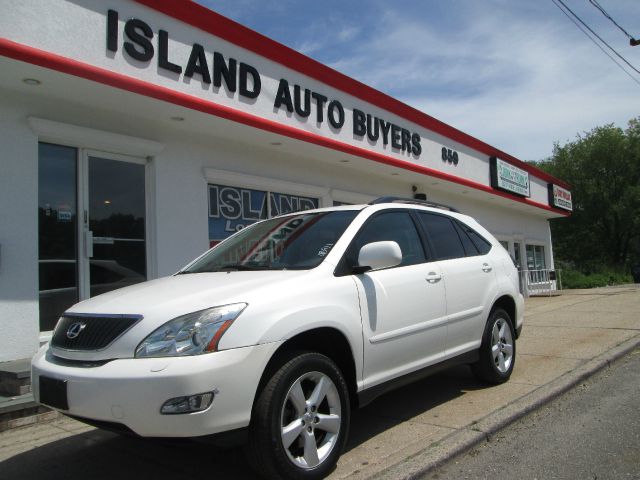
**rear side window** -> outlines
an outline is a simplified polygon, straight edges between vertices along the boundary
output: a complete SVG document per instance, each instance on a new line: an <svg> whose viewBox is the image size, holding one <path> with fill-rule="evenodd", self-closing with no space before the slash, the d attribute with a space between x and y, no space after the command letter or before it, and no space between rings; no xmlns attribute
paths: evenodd
<svg viewBox="0 0 640 480"><path fill-rule="evenodd" d="M424 227L434 249L437 260L443 260L463 257L467 256L461 240L451 219L441 215L419 212L419 217Z"/></svg>
<svg viewBox="0 0 640 480"><path fill-rule="evenodd" d="M347 255L347 259L350 265L356 265L359 252L362 247L369 243L381 241L394 241L398 243L402 252L402 261L400 266L422 263L426 261L425 253L414 223L410 216L407 212L394 211L379 214L370 219L362 228L349 248Z"/></svg>
<svg viewBox="0 0 640 480"><path fill-rule="evenodd" d="M474 256L479 255L479 251L469 236L465 233L464 228L460 223L454 220L453 222L459 236L462 242L465 251L467 256Z"/></svg>
<svg viewBox="0 0 640 480"><path fill-rule="evenodd" d="M466 234L473 243L477 249L480 255L485 255L491 250L492 246L490 242L483 237L470 227L462 223L458 222L457 224L460 228L462 234Z"/></svg>

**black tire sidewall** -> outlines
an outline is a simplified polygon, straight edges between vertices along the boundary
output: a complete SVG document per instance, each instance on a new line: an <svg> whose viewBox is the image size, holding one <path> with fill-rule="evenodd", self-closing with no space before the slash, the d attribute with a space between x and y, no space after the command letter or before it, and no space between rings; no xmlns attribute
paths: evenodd
<svg viewBox="0 0 640 480"><path fill-rule="evenodd" d="M478 368L480 375L483 379L492 383L503 383L509 379L514 369L516 358L516 342L515 331L513 321L510 316L505 310L499 308L492 311L487 322L482 343ZM495 324L500 319L505 319L511 334L513 343L513 351L511 364L508 370L504 373L499 371L493 359L493 355L491 350L492 336L492 331Z"/></svg>
<svg viewBox="0 0 640 480"><path fill-rule="evenodd" d="M276 469L285 478L315 479L324 477L333 469L347 441L350 417L350 406L347 385L341 372L335 363L326 356L316 353L302 353L283 365L274 376L277 381L272 391L272 397L270 401L269 416L270 444L273 451ZM341 404L341 426L338 440L328 457L318 466L307 471L293 464L289 458L281 440L281 410L289 390L295 381L306 373L314 371L321 372L329 377L335 385L339 395Z"/></svg>

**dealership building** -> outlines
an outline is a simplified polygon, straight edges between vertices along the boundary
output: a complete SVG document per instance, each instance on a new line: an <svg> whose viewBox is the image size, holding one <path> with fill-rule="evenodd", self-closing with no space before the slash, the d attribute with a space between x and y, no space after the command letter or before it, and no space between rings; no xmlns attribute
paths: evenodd
<svg viewBox="0 0 640 480"><path fill-rule="evenodd" d="M59 315L75 302L129 284L171 274L230 234L257 220L300 209L368 202L380 196L412 197L447 204L476 218L503 243L523 270L545 272L554 270L553 251L548 219L570 215L571 194L569 185L463 132L193 2L140 0L0 0L0 363L29 357L48 339Z"/></svg>

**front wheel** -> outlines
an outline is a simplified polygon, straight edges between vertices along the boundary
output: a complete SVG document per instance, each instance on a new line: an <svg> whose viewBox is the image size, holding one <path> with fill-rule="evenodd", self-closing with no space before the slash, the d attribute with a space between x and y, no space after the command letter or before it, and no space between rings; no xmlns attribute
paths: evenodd
<svg viewBox="0 0 640 480"><path fill-rule="evenodd" d="M266 384L256 401L251 422L248 455L252 465L258 473L268 478L317 479L325 477L335 466L347 439L350 415L350 408L347 385L341 372L335 363L326 356L315 353L303 353L284 363Z"/></svg>
<svg viewBox="0 0 640 480"><path fill-rule="evenodd" d="M514 368L516 351L515 337L512 320L507 312L502 309L496 309L491 312L486 325L480 349L480 358L472 367L473 372L478 379L485 382L497 384L505 382L509 379Z"/></svg>

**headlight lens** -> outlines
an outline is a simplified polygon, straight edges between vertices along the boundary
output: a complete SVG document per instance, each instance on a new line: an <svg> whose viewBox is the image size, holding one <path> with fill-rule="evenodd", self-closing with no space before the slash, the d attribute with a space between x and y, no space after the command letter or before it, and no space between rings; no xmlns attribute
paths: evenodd
<svg viewBox="0 0 640 480"><path fill-rule="evenodd" d="M216 307L189 314L173 319L154 331L140 343L135 352L136 357L190 356L217 351L220 338L247 306L246 302Z"/></svg>

